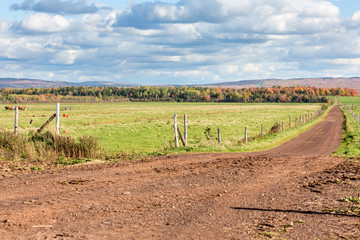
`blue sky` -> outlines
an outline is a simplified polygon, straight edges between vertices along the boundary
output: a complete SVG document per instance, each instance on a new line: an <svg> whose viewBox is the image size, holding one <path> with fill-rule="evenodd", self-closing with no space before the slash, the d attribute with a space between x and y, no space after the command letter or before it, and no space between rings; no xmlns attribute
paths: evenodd
<svg viewBox="0 0 360 240"><path fill-rule="evenodd" d="M97 1L87 0L18 0L12 1L2 0L0 4L0 77L29 78L64 81L107 81L146 84L194 84L253 79L317 77L346 77L359 76L360 58L360 1L350 0L183 0L176 1L110 0Z"/></svg>

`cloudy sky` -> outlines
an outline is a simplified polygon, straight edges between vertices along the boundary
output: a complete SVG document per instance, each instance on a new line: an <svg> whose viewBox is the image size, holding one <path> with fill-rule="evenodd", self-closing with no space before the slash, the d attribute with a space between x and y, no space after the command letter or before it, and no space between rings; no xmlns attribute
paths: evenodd
<svg viewBox="0 0 360 240"><path fill-rule="evenodd" d="M0 77L27 78L78 82L83 81L106 81L147 84L190 84L272 78L324 77L343 77L360 76L360 0L354 0L172 0L156 1L134 0L0 0Z"/></svg>

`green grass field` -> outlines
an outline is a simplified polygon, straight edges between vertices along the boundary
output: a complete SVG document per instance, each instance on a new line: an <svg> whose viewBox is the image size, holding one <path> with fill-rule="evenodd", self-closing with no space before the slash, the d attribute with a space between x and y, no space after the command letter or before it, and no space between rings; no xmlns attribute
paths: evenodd
<svg viewBox="0 0 360 240"><path fill-rule="evenodd" d="M121 151L126 152L134 152L144 154L149 154L156 151L160 152L173 146L173 116L176 112L178 116L179 127L183 130L183 115L188 114L188 142L189 148L184 150L199 151L235 151L250 150L239 147L244 135L244 127L248 128L250 138L260 134L261 127L263 123L265 133L277 122L284 122L287 129L290 115L294 127L294 117L314 112L320 108L320 104L249 104L227 103L112 103L70 104L61 104L61 115L68 114L68 118L60 117L60 134L76 137L84 135L93 136L99 141L106 152L113 153ZM19 111L19 133L25 135L35 132L55 111L55 104L26 104L27 111ZM0 128L12 130L14 125L14 111L5 110L3 105L0 112L2 119L0 123ZM217 145L217 128L221 128L222 140L222 146ZM295 134L301 128L291 130L291 134L275 141L281 141ZM206 128L210 128L211 139L207 140L204 132ZM47 130L55 131L55 119L47 128ZM260 149L264 147L261 142L253 149Z"/></svg>
<svg viewBox="0 0 360 240"><path fill-rule="evenodd" d="M342 109L345 116L346 120L344 127L342 144L335 154L340 156L360 158L360 125L352 116L346 109ZM346 105L352 109L354 113L360 115L360 97L338 97L338 101L343 104Z"/></svg>
<svg viewBox="0 0 360 240"><path fill-rule="evenodd" d="M338 101L343 104L348 106L353 109L353 111L359 115L360 115L360 97L338 97Z"/></svg>

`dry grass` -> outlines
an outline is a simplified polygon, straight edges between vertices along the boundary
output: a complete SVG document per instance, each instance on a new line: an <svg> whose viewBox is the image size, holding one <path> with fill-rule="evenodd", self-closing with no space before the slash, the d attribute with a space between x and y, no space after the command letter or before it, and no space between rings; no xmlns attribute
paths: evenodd
<svg viewBox="0 0 360 240"><path fill-rule="evenodd" d="M61 136L48 131L42 134L31 137L30 139L24 136L16 136L11 132L3 130L0 133L0 159L4 162L11 166L28 166L31 168L38 165L45 166L68 162L71 160L75 160L79 161L79 159L97 158L101 155L98 142L92 137L84 136L77 139L67 136Z"/></svg>

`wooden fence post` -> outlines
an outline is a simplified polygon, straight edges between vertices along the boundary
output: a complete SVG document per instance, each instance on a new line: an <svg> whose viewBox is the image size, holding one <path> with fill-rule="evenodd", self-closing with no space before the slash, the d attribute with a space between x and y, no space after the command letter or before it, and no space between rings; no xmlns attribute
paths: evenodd
<svg viewBox="0 0 360 240"><path fill-rule="evenodd" d="M60 103L57 103L56 106L56 133L59 134L60 130L59 130L60 114Z"/></svg>
<svg viewBox="0 0 360 240"><path fill-rule="evenodd" d="M284 131L284 121L282 121L282 131Z"/></svg>
<svg viewBox="0 0 360 240"><path fill-rule="evenodd" d="M18 107L15 107L15 113L14 128L14 133L17 137L18 133Z"/></svg>
<svg viewBox="0 0 360 240"><path fill-rule="evenodd" d="M261 137L263 138L264 137L263 126L262 124L261 126Z"/></svg>
<svg viewBox="0 0 360 240"><path fill-rule="evenodd" d="M289 127L291 130L292 125L291 127L291 116L289 116Z"/></svg>
<svg viewBox="0 0 360 240"><path fill-rule="evenodd" d="M180 146L179 145L177 133L177 114L174 114L174 134L175 146L176 148Z"/></svg>
<svg viewBox="0 0 360 240"><path fill-rule="evenodd" d="M247 131L247 127L245 127L245 143L247 143L247 139L248 137L247 134L248 136Z"/></svg>
<svg viewBox="0 0 360 240"><path fill-rule="evenodd" d="M187 114L184 114L184 136L185 146L187 146L187 141L188 137L187 130Z"/></svg>
<svg viewBox="0 0 360 240"><path fill-rule="evenodd" d="M38 133L39 135L45 127L56 117L56 113L54 114L40 127L34 135L35 137Z"/></svg>
<svg viewBox="0 0 360 240"><path fill-rule="evenodd" d="M218 129L218 143L221 144L221 131L222 130Z"/></svg>
<svg viewBox="0 0 360 240"><path fill-rule="evenodd" d="M181 132L178 126L177 127L177 131L181 140L182 143L185 148L186 144Z"/></svg>

